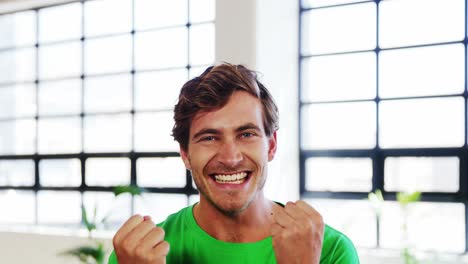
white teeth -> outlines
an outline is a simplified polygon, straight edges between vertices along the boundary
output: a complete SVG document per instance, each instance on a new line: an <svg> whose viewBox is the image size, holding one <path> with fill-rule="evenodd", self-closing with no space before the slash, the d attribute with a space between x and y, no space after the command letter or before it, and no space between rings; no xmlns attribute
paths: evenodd
<svg viewBox="0 0 468 264"><path fill-rule="evenodd" d="M215 178L216 182L220 183L239 184L245 181L246 176L247 178L247 173L245 172L242 172L238 173L229 175L225 175L219 174L220 175L215 175Z"/></svg>

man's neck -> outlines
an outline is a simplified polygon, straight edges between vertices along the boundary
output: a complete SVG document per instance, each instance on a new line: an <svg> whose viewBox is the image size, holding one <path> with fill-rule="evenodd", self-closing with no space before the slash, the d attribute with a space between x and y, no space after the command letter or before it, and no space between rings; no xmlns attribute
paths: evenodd
<svg viewBox="0 0 468 264"><path fill-rule="evenodd" d="M234 215L227 215L215 207L202 197L199 203L195 206L193 211L194 217L198 225L206 232L213 237L221 241L242 243L259 241L270 236L270 227L273 221L272 214L278 209L279 205L265 198L263 195L259 195L244 211Z"/></svg>

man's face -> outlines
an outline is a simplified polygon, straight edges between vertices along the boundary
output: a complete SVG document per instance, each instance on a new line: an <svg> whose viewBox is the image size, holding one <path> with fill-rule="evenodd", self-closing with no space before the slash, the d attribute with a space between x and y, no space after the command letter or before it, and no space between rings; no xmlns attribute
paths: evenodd
<svg viewBox="0 0 468 264"><path fill-rule="evenodd" d="M205 200L226 214L237 214L246 209L262 190L267 176L267 163L273 159L276 149L276 132L270 137L266 136L262 120L262 106L260 100L244 91L236 91L226 105L220 109L209 112L201 112L196 114L191 124L189 137L188 150L181 149L181 155L187 169L191 170L196 184L201 194L200 200Z"/></svg>

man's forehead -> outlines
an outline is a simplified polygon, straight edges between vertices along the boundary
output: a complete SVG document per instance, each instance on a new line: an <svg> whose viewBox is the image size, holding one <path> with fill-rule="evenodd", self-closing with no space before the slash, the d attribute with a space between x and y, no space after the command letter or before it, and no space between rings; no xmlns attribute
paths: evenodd
<svg viewBox="0 0 468 264"><path fill-rule="evenodd" d="M250 126L255 126L259 128L259 129L263 129L262 119L257 116L258 115L252 114L251 116L241 115L236 118L229 118L223 119L223 116L218 114L214 111L203 111L205 112L200 112L195 115L191 123L191 132L196 132L192 130L210 129L223 130L235 130L241 127Z"/></svg>
<svg viewBox="0 0 468 264"><path fill-rule="evenodd" d="M244 91L236 91L231 96L226 104L218 108L210 110L203 110L195 114L191 122L190 129L190 136L197 132L204 129L231 130L235 130L248 123L253 124L263 131L262 119L263 120L262 102L256 97Z"/></svg>

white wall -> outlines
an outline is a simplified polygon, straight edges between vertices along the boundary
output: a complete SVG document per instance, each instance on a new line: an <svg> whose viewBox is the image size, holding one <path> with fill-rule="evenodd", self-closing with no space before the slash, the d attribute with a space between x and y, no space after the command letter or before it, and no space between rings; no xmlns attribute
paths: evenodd
<svg viewBox="0 0 468 264"><path fill-rule="evenodd" d="M59 4L63 3L79 1L80 0L0 0L0 14L5 13L32 8L34 8L51 5Z"/></svg>
<svg viewBox="0 0 468 264"><path fill-rule="evenodd" d="M43 263L52 264L64 264L62 263L76 264L81 263L76 259L71 257L60 256L59 253L76 247L90 244L86 237L74 235L65 235L32 233L10 232L0 232L0 263L17 264ZM109 253L113 243L108 239L103 239L107 248Z"/></svg>
<svg viewBox="0 0 468 264"><path fill-rule="evenodd" d="M298 93L297 89L298 79L298 18L299 10L298 1L266 0L239 0L235 1L229 0L218 0L216 10L216 63L225 61L237 64L243 64L259 72L261 81L271 92L279 108L280 116L280 129L278 133L278 150L275 158L269 167L269 177L265 189L267 197L282 202L299 199L299 162L298 139Z"/></svg>

